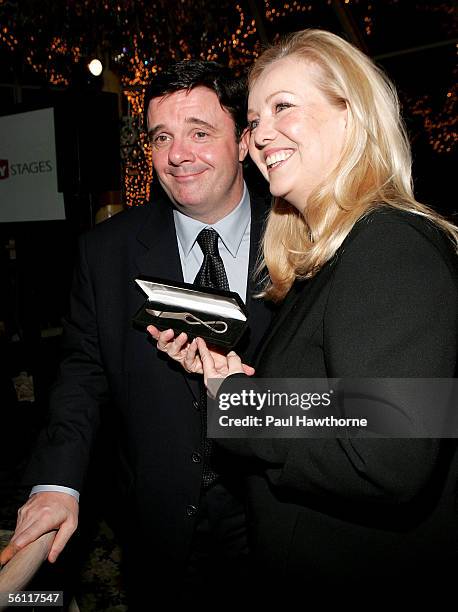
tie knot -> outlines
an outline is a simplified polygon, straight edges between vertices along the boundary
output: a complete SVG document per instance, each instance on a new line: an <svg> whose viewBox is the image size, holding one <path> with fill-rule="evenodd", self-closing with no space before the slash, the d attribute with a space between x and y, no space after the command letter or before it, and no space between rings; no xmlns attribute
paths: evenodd
<svg viewBox="0 0 458 612"><path fill-rule="evenodd" d="M219 255L218 247L218 243L219 235L215 230L210 228L206 228L201 231L197 237L197 241L204 255Z"/></svg>

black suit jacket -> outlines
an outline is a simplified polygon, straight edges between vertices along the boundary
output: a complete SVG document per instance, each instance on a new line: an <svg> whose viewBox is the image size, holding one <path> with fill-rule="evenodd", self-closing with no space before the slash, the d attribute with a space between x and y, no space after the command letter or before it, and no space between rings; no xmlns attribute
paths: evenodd
<svg viewBox="0 0 458 612"><path fill-rule="evenodd" d="M65 324L63 344L64 354L59 377L51 395L49 423L35 450L25 478L30 485L57 484L81 490L100 420L109 421L119 440L121 462L110 465L121 485L120 492L126 499L129 511L124 520L126 530L160 560L165 572L169 563L172 569L186 558L195 522L195 510L198 506L201 486L202 462L193 461L193 453L201 451L202 433L197 381L187 376L179 366L157 351L148 334L133 328L132 317L145 301L145 296L133 281L140 275L183 281L171 205L166 201L158 201L153 204L123 212L81 237L80 252L71 297L70 314ZM251 332L243 347L247 360L271 318L270 310L260 301L249 298L247 305ZM250 271L254 265L267 206L263 199L252 197ZM254 288L250 279L248 286L250 296Z"/></svg>
<svg viewBox="0 0 458 612"><path fill-rule="evenodd" d="M250 440L224 440L224 447L252 461L250 484L252 538L259 565L276 573L269 585L280 585L284 595L296 587L307 593L319 584L322 596L338 585L362 589L370 583L384 590L390 583L382 579L398 577L406 588L410 577L426 585L434 572L443 578L443 571L456 571L458 555L458 465L455 440L395 439L256 439ZM381 209L358 222L332 260L311 280L294 283L264 341L257 360L257 376L298 378L383 377L415 378L454 377L456 366L458 294L456 260L440 231L416 215Z"/></svg>

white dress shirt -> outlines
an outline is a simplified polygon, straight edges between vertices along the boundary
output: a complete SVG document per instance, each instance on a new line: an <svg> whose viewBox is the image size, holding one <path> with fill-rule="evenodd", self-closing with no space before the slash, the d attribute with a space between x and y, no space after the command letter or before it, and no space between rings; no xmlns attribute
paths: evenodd
<svg viewBox="0 0 458 612"><path fill-rule="evenodd" d="M246 302L248 269L249 263L251 218L250 197L245 184L242 198L235 209L225 217L213 225L206 224L175 210L173 212L179 252L184 281L192 284L203 262L203 253L197 241L198 234L205 228L212 228L219 234L220 238L218 242L219 252L224 264L230 289L238 293L244 302Z"/></svg>

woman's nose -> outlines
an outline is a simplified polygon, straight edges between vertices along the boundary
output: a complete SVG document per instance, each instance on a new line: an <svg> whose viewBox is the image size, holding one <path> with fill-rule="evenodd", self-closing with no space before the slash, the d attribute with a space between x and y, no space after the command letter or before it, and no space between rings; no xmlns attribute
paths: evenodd
<svg viewBox="0 0 458 612"><path fill-rule="evenodd" d="M271 120L266 118L267 119L260 119L256 128L254 131L254 141L257 148L261 148L272 141L275 137L276 133Z"/></svg>

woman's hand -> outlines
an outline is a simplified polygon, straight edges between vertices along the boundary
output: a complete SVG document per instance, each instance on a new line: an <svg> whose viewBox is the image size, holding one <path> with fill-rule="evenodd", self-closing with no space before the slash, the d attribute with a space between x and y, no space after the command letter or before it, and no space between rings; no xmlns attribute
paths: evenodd
<svg viewBox="0 0 458 612"><path fill-rule="evenodd" d="M204 382L211 395L215 397L221 382L228 376L232 374L241 373L251 376L255 373L255 369L249 365L243 364L239 356L233 350L226 355L223 355L213 350L208 349L204 339L198 338L191 343L190 348L191 352L188 358L192 359L194 352L198 350L203 371L204 377Z"/></svg>

